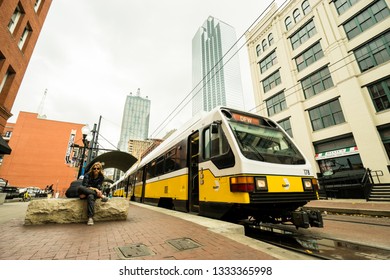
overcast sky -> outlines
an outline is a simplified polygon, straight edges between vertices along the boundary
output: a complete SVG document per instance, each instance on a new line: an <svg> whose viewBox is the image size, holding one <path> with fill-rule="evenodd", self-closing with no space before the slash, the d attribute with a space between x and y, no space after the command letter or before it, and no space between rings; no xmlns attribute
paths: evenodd
<svg viewBox="0 0 390 280"><path fill-rule="evenodd" d="M126 97L131 91L135 95L139 87L142 97L148 97L151 101L151 113L149 135L155 138L163 137L171 128L177 128L191 117L191 103L174 119L168 123L163 122L169 115L192 90L191 55L191 45L192 39L198 29L208 17L212 16L234 27L238 38L242 35L272 1L248 0L116 0L109 1L96 0L53 0L52 4L35 48L12 110L13 115L8 122L15 122L20 111L38 112L46 88L47 91L43 112L50 120L87 124L91 127L102 117L100 133L108 142L101 138L100 144L105 148L115 148L108 143L118 144L123 111ZM250 75L246 45L239 52L246 109L251 110L254 106L253 90ZM246 42L242 40L237 47L239 48Z"/></svg>

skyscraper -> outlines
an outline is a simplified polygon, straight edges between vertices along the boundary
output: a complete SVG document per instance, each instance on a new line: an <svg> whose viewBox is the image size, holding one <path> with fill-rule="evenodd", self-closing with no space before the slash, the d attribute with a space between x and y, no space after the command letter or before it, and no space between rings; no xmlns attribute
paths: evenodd
<svg viewBox="0 0 390 280"><path fill-rule="evenodd" d="M144 140L148 138L149 123L150 111L150 100L146 98L142 98L140 95L140 89L137 90L137 95L135 96L131 94L127 96L123 114L120 139L118 144L118 148L122 151L128 152L128 142L130 139L137 140Z"/></svg>
<svg viewBox="0 0 390 280"><path fill-rule="evenodd" d="M241 77L239 60L238 55L235 55L237 49L235 45L236 39L235 31L233 27L211 16L210 16L199 29L193 38L192 43L192 59L193 107L192 114L194 115L201 111L209 111L219 105L223 105L243 109L243 98Z"/></svg>

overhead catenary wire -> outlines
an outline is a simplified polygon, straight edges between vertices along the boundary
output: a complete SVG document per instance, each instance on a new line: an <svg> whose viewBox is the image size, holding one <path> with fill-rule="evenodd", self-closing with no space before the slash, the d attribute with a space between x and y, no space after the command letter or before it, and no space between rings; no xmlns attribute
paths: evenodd
<svg viewBox="0 0 390 280"><path fill-rule="evenodd" d="M245 45L247 41L234 53L228 60L224 62L220 68L215 71L213 76L212 76L207 80L207 78L214 70L224 59L233 49L240 41L245 35L260 19L267 10L271 7L275 0L273 0L263 11L251 24L246 30L235 42L226 52L215 64L203 77L196 85L181 101L163 121L156 130L152 132L151 137L154 135L158 135L170 122L166 123L168 120L170 121L181 112L184 108L184 106L188 104L194 97L196 95L203 89L205 85L207 85L218 72L222 69L224 65L228 63L238 52ZM183 107L179 111L179 108L192 93L197 89L199 85L205 81L207 82L185 103ZM287 0L281 5L283 6L288 0ZM165 123L167 124L163 125Z"/></svg>
<svg viewBox="0 0 390 280"><path fill-rule="evenodd" d="M240 37L226 53L203 78L180 103L169 116L165 119L163 123L169 118L188 97L198 86L202 82L206 79L216 66L220 64L221 60L226 56L241 39L252 27L262 16L269 8L274 2L274 0L250 26ZM196 92L197 95L203 88L223 67L226 64L245 46L252 37L246 38L246 40L228 60L224 62L221 68L217 69L211 77L206 81L205 85ZM301 85L299 81L288 88L284 89L284 93L294 89L295 90L284 96L288 97L303 90L300 88L296 88ZM336 68L331 71L329 69L329 75L330 75L352 63L356 63L356 58L354 58L349 61ZM336 61L330 64L328 62L327 66L328 68L334 66L340 62L344 61L354 54L351 50L347 55ZM266 105L266 100L247 111L251 112L256 110L259 111L264 109ZM290 0L286 0L278 7L270 17L272 17ZM160 132L165 128L167 124L164 126L159 126L158 132ZM183 106L170 120L184 109ZM186 105L193 99L195 95L184 104ZM313 81L313 83L321 80L319 79ZM285 38L279 38L280 41ZM290 107L295 104L289 104ZM158 130L156 129L153 133L154 133ZM381 47L377 47L378 50Z"/></svg>

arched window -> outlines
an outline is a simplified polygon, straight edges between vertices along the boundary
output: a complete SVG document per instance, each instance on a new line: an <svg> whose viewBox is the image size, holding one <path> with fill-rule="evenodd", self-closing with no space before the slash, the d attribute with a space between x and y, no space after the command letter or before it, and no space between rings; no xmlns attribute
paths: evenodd
<svg viewBox="0 0 390 280"><path fill-rule="evenodd" d="M300 19L301 17L299 9L295 9L297 10L294 10L293 15L295 23L297 23Z"/></svg>
<svg viewBox="0 0 390 280"><path fill-rule="evenodd" d="M267 41L265 38L262 42L262 47L264 52L268 47Z"/></svg>
<svg viewBox="0 0 390 280"><path fill-rule="evenodd" d="M289 30L292 26L292 21L290 17L288 16L285 20L285 24L286 30Z"/></svg>
<svg viewBox="0 0 390 280"><path fill-rule="evenodd" d="M257 56L260 56L261 52L261 48L260 44L256 46L256 52Z"/></svg>
<svg viewBox="0 0 390 280"><path fill-rule="evenodd" d="M268 43L270 47L272 45L274 40L273 35L271 32L268 37Z"/></svg>
<svg viewBox="0 0 390 280"><path fill-rule="evenodd" d="M305 15L312 10L311 9L311 8L308 0L306 0L302 3L302 7L301 5L303 12L304 16Z"/></svg>

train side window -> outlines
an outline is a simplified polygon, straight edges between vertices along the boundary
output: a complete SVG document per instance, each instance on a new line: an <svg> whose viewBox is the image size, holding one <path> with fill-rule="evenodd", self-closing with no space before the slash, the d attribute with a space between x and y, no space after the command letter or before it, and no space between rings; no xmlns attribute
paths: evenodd
<svg viewBox="0 0 390 280"><path fill-rule="evenodd" d="M176 170L175 165L176 167L176 147L167 152L165 162L165 173Z"/></svg>
<svg viewBox="0 0 390 280"><path fill-rule="evenodd" d="M136 182L142 182L142 169L139 169L136 174L136 179L135 177Z"/></svg>
<svg viewBox="0 0 390 280"><path fill-rule="evenodd" d="M155 177L155 170L156 162L155 160L153 161L146 166L146 179L149 179Z"/></svg>
<svg viewBox="0 0 390 280"><path fill-rule="evenodd" d="M176 156L176 160L175 158L177 169L181 169L186 167L187 163L187 145L186 140L183 140L177 147Z"/></svg>
<svg viewBox="0 0 390 280"><path fill-rule="evenodd" d="M229 146L225 136L220 126L217 126L214 124L208 128L207 127L204 131L204 158L207 159L219 156L225 154L229 151Z"/></svg>
<svg viewBox="0 0 390 280"><path fill-rule="evenodd" d="M206 129L204 132L204 157L205 159L209 159L211 156L211 147L210 132L209 134L210 129Z"/></svg>
<svg viewBox="0 0 390 280"><path fill-rule="evenodd" d="M157 158L155 172L155 176L158 176L164 174L164 156L159 156L161 157Z"/></svg>

